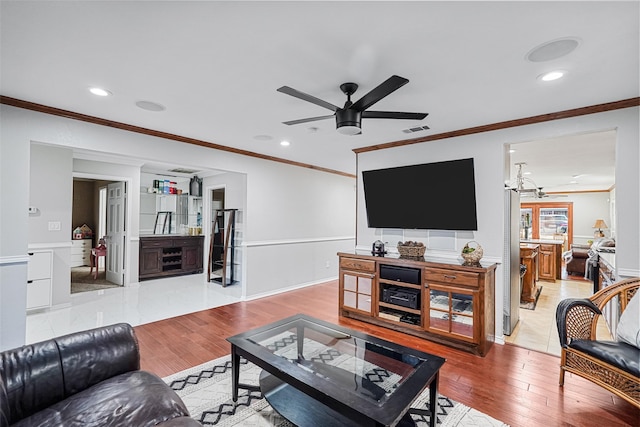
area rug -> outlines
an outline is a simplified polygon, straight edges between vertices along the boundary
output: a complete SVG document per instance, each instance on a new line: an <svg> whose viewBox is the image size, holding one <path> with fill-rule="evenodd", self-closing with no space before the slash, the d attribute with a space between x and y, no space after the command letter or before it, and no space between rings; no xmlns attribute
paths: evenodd
<svg viewBox="0 0 640 427"><path fill-rule="evenodd" d="M535 310L537 303L543 288L542 286L538 286L536 292L535 298L533 302L521 302L520 304L520 308L531 310Z"/></svg>
<svg viewBox="0 0 640 427"><path fill-rule="evenodd" d="M105 289L116 287L119 286L106 280L106 273L103 268L100 269L96 279L94 279L90 267L83 266L81 267L75 267L71 268L71 294L75 293L89 291Z"/></svg>
<svg viewBox="0 0 640 427"><path fill-rule="evenodd" d="M231 365L230 356L228 355L164 378L165 382L182 398L194 419L206 426L240 426L263 427L271 426L284 427L296 427L275 412L259 392L240 389L238 401L234 403L231 398ZM502 427L507 425L474 409L441 395L438 397L439 409L437 417L437 425L441 427L465 427L469 426ZM240 383L257 385L261 369L241 358ZM413 408L429 409L429 392L427 388L414 403ZM429 416L412 415L418 426L429 426Z"/></svg>

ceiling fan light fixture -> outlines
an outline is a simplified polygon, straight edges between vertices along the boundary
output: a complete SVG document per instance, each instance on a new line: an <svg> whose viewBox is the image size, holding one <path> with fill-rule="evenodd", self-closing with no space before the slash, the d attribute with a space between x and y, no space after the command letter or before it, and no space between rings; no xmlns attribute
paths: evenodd
<svg viewBox="0 0 640 427"><path fill-rule="evenodd" d="M336 112L336 127L338 132L345 135L356 135L361 133L361 112L356 110L348 109L341 109Z"/></svg>
<svg viewBox="0 0 640 427"><path fill-rule="evenodd" d="M339 126L337 129L338 132L344 135L356 135L361 133L361 129L359 126L349 125L342 125L344 126Z"/></svg>

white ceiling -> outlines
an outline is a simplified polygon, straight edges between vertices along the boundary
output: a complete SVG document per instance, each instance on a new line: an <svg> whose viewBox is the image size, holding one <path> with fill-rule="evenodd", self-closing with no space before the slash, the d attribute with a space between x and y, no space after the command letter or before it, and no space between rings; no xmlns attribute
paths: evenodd
<svg viewBox="0 0 640 427"><path fill-rule="evenodd" d="M636 97L639 93L639 1L536 2L357 2L85 1L1 1L1 94L58 108L355 174L354 148L395 141ZM363 119L361 136L338 135L333 119L287 127L282 121L331 114L328 110L275 91L283 84L341 106L346 99L337 86L349 80L360 84L355 100L395 73L411 81L375 105L375 110L429 112L424 121ZM588 136L572 136L561 143L549 141L534 148L522 143L513 157L522 155L539 186L567 188L564 176L548 182L542 174L576 165L568 174L608 174L609 181L591 185L593 190L612 185L613 151L597 156L583 148L594 139ZM571 54L551 61L534 63L524 58L535 46L564 37L577 37L581 43ZM559 81L544 84L535 77L551 69L564 69L569 73ZM150 112L134 106L140 99L165 105L164 112ZM100 99L86 90L99 85L114 94ZM432 129L408 135L401 130L418 125L427 125ZM283 138L291 142L289 148L278 145ZM270 140L255 139L258 135L269 136ZM568 152L555 151L563 144Z"/></svg>

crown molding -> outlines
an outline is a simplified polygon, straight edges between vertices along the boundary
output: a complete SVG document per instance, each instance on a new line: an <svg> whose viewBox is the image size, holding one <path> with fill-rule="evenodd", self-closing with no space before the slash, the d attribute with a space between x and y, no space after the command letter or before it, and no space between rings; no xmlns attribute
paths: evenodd
<svg viewBox="0 0 640 427"><path fill-rule="evenodd" d="M180 142L204 147L246 156L277 162L343 176L351 178L355 178L354 174L285 159L236 148L226 146L202 140L169 133L146 128L87 115L31 102L10 97L0 95L0 104L6 105L52 115L132 132Z"/></svg>
<svg viewBox="0 0 640 427"><path fill-rule="evenodd" d="M493 131L515 127L541 123L550 121L569 118L621 109L640 106L640 97L636 97L623 100L589 106L529 117L490 124L447 132L413 139L403 140L357 148L352 150L357 154L426 142Z"/></svg>

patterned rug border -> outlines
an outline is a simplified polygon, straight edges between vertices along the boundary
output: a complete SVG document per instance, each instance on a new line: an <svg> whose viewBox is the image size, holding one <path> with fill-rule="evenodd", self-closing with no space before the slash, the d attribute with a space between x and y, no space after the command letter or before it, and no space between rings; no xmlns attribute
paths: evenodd
<svg viewBox="0 0 640 427"><path fill-rule="evenodd" d="M295 427L291 423L285 420L273 410L260 393L241 390L238 402L234 404L231 400L231 365L230 354L181 371L162 379L182 398L194 419L206 426L211 425L230 427L231 426L260 426ZM439 409L437 427L469 427L473 426L494 427L509 427L508 425L468 406L452 400L442 395L438 395ZM257 377L262 369L241 358L240 381L244 383L257 384ZM412 406L423 409L428 408L429 393L427 388L416 400ZM428 426L428 416L413 415L417 426Z"/></svg>

